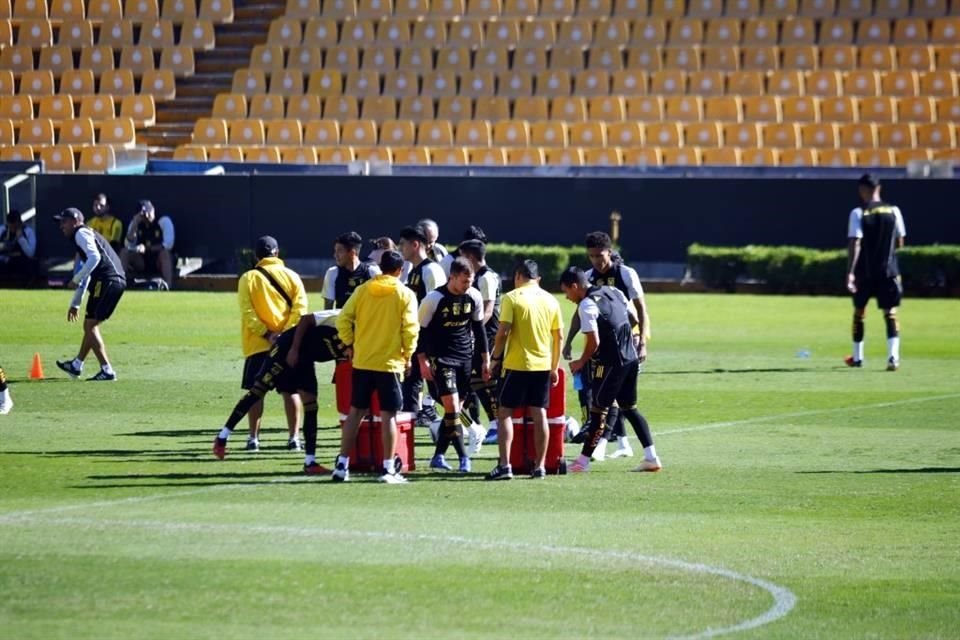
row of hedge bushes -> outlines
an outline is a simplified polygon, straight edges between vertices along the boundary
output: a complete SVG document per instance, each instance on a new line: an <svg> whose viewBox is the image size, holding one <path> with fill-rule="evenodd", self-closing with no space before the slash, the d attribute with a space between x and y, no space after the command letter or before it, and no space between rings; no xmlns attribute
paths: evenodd
<svg viewBox="0 0 960 640"><path fill-rule="evenodd" d="M588 264L585 247L581 246L577 247L526 245L517 245L501 243L489 243L487 247L486 260L488 265L502 277L511 280L514 269L521 259L532 259L537 262L544 286L553 289L558 288L560 276L565 269L571 265L584 266Z"/></svg>
<svg viewBox="0 0 960 640"><path fill-rule="evenodd" d="M787 293L840 293L844 291L847 256L847 249L821 250L788 246L773 247L769 246L722 247L694 244L689 247L687 256L690 275L708 287L734 291L738 282L753 281L765 284L771 291ZM904 247L897 253L905 289L917 293L944 293L960 289L960 245L931 245L925 246Z"/></svg>

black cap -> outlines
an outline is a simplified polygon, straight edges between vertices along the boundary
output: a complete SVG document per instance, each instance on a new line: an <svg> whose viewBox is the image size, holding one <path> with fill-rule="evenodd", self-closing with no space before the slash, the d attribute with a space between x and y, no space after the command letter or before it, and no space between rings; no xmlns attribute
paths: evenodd
<svg viewBox="0 0 960 640"><path fill-rule="evenodd" d="M269 257L276 255L278 251L278 243L272 236L263 236L258 239L255 244L255 254L258 259Z"/></svg>
<svg viewBox="0 0 960 640"><path fill-rule="evenodd" d="M879 178L869 173L865 173L858 179L858 184L862 186L866 186L874 189L880 185Z"/></svg>
<svg viewBox="0 0 960 640"><path fill-rule="evenodd" d="M152 201L146 200L140 200L138 204L140 212L153 212L155 211L154 207L151 202Z"/></svg>
<svg viewBox="0 0 960 640"><path fill-rule="evenodd" d="M54 219L60 221L66 219L71 219L81 223L85 220L80 210L71 207L63 210L58 214L54 216Z"/></svg>

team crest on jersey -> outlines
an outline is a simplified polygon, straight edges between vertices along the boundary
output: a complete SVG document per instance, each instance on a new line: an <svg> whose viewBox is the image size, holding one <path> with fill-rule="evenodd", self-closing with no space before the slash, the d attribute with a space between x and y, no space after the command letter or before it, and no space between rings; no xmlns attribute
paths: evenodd
<svg viewBox="0 0 960 640"><path fill-rule="evenodd" d="M452 310L454 315L459 315L461 314L462 304L458 302L455 302L452 306Z"/></svg>

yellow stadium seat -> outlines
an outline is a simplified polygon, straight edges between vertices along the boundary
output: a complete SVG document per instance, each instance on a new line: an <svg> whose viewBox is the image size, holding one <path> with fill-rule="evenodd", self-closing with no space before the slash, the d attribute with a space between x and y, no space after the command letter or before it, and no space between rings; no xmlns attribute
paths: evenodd
<svg viewBox="0 0 960 640"><path fill-rule="evenodd" d="M188 77L193 75L195 71L195 61L194 50L188 46L177 46L173 47L165 47L161 53L159 68L172 70L176 77Z"/></svg>
<svg viewBox="0 0 960 640"><path fill-rule="evenodd" d="M63 45L57 45L55 46L45 47L40 50L38 69L46 69L52 71L57 78L64 72L73 68L73 59L71 47Z"/></svg>
<svg viewBox="0 0 960 640"><path fill-rule="evenodd" d="M44 147L39 150L38 159L44 163L44 172L71 173L75 172L75 160L73 150L70 145L58 145L56 146Z"/></svg>
<svg viewBox="0 0 960 640"><path fill-rule="evenodd" d="M650 16L660 16L674 18L683 16L685 11L685 4L684 0L650 0Z"/></svg>
<svg viewBox="0 0 960 640"><path fill-rule="evenodd" d="M650 91L652 94L665 95L682 95L686 93L687 76L686 72L673 70L664 70L654 72L650 74Z"/></svg>
<svg viewBox="0 0 960 640"><path fill-rule="evenodd" d="M466 10L464 0L430 0L430 15L434 15L446 18L454 18L463 16Z"/></svg>
<svg viewBox="0 0 960 640"><path fill-rule="evenodd" d="M645 167L650 166L660 166L662 162L662 155L659 148L631 148L623 150L622 159L623 166Z"/></svg>
<svg viewBox="0 0 960 640"><path fill-rule="evenodd" d="M627 73L648 72L663 70L663 61L661 53L661 47L631 47L626 50L627 61L625 71Z"/></svg>
<svg viewBox="0 0 960 640"><path fill-rule="evenodd" d="M606 122L616 122L624 120L626 116L626 107L624 98L619 96L600 96L591 98L588 100L588 115L591 120Z"/></svg>
<svg viewBox="0 0 960 640"><path fill-rule="evenodd" d="M235 145L259 145L264 144L265 138L265 129L263 121L258 118L248 118L232 120L227 123L229 131L228 138L228 144Z"/></svg>
<svg viewBox="0 0 960 640"><path fill-rule="evenodd" d="M449 147L431 148L429 149L431 164L445 166L458 166L467 164L467 158L466 151L461 147Z"/></svg>
<svg viewBox="0 0 960 640"><path fill-rule="evenodd" d="M313 147L308 147L301 146L299 147L285 147L281 149L281 162L289 164L316 164L318 160L316 149Z"/></svg>
<svg viewBox="0 0 960 640"><path fill-rule="evenodd" d="M484 45L483 30L483 25L482 21L474 19L463 19L450 23L448 33L448 44L454 46L463 46L471 49L480 47Z"/></svg>
<svg viewBox="0 0 960 640"><path fill-rule="evenodd" d="M25 71L21 74L20 85L20 93L32 96L41 96L55 94L55 86L53 72L46 70L34 70L32 71Z"/></svg>
<svg viewBox="0 0 960 640"><path fill-rule="evenodd" d="M131 118L123 117L117 117L98 122L99 131L98 138L98 143L102 145L108 145L130 149L134 148L136 144L135 124Z"/></svg>
<svg viewBox="0 0 960 640"><path fill-rule="evenodd" d="M58 94L60 95L42 96L38 102L38 116L42 118L48 118L55 121L60 121L74 118L74 103L71 94Z"/></svg>
<svg viewBox="0 0 960 640"><path fill-rule="evenodd" d="M268 164L281 162L280 148L273 146L253 146L243 148L244 161Z"/></svg>
<svg viewBox="0 0 960 640"><path fill-rule="evenodd" d="M897 109L897 121L904 122L926 123L935 121L935 115L934 100L929 97L902 97L896 101Z"/></svg>
<svg viewBox="0 0 960 640"><path fill-rule="evenodd" d="M93 46L93 31L92 24L85 20L65 20L61 26L58 35L57 44L69 46L72 49L78 49ZM103 27L101 27L101 33L103 33Z"/></svg>
<svg viewBox="0 0 960 640"><path fill-rule="evenodd" d="M45 18L29 19L21 21L16 44L36 48L51 46L53 42L53 37L52 26L49 20Z"/></svg>
<svg viewBox="0 0 960 640"><path fill-rule="evenodd" d="M87 14L87 19L93 22L99 22L117 20L124 18L123 8L120 0L89 0L89 4Z"/></svg>
<svg viewBox="0 0 960 640"><path fill-rule="evenodd" d="M683 46L698 45L702 43L704 39L704 30L703 21L698 18L682 18L678 17L670 21L667 44L673 46Z"/></svg>
<svg viewBox="0 0 960 640"><path fill-rule="evenodd" d="M910 3L905 0L875 0L874 16L888 18L902 18L906 16L910 13Z"/></svg>
<svg viewBox="0 0 960 640"><path fill-rule="evenodd" d="M618 16L633 17L639 15L647 15L649 6L648 0L613 0L613 15Z"/></svg>
<svg viewBox="0 0 960 640"><path fill-rule="evenodd" d="M947 0L914 0L912 7L912 15L922 17L938 17L946 15L949 11L947 4Z"/></svg>
<svg viewBox="0 0 960 640"><path fill-rule="evenodd" d="M533 47L537 48L552 47L556 42L557 34L556 23L551 20L530 20L523 23L521 27L521 42L527 47Z"/></svg>
<svg viewBox="0 0 960 640"><path fill-rule="evenodd" d="M782 117L784 122L818 122L820 119L820 110L819 99L811 96L792 96L790 97L784 97L781 101L781 109Z"/></svg>
<svg viewBox="0 0 960 640"><path fill-rule="evenodd" d="M707 166L740 166L740 150L735 148L724 147L718 148L705 148L701 150L701 164Z"/></svg>
<svg viewBox="0 0 960 640"><path fill-rule="evenodd" d="M501 96L489 96L475 98L474 113L474 118L488 120L493 122L510 118L511 109L509 99Z"/></svg>
<svg viewBox="0 0 960 640"><path fill-rule="evenodd" d="M323 52L321 48L314 46L301 46L290 47L287 57L286 68L297 69L308 71L323 67ZM281 68L283 59L282 54L283 48L280 46L280 54Z"/></svg>
<svg viewBox="0 0 960 640"><path fill-rule="evenodd" d="M490 146L492 138L492 132L491 125L488 121L482 120L462 120L456 124L454 143L459 145L475 147L478 146Z"/></svg>
<svg viewBox="0 0 960 640"><path fill-rule="evenodd" d="M26 120L21 123L19 129L18 144L41 145L50 145L54 144L55 134L54 124L52 120L45 118L35 118L31 120Z"/></svg>
<svg viewBox="0 0 960 640"><path fill-rule="evenodd" d="M631 26L629 20L622 18L613 18L597 20L594 34L593 47L617 48L625 46L630 41L630 32ZM589 18L580 18L582 20Z"/></svg>
<svg viewBox="0 0 960 640"><path fill-rule="evenodd" d="M680 124L675 122L661 122L657 123L648 123L645 127L646 144L661 147L680 147L683 143L682 130Z"/></svg>
<svg viewBox="0 0 960 640"><path fill-rule="evenodd" d="M574 71L585 68L585 49L580 46L559 46L553 48L550 53L550 60L549 69L556 70L570 70Z"/></svg>
<svg viewBox="0 0 960 640"><path fill-rule="evenodd" d="M302 95L304 92L304 79L303 72L299 69L285 69L273 71L270 76L269 93L280 96L289 96Z"/></svg>
<svg viewBox="0 0 960 640"><path fill-rule="evenodd" d="M437 70L452 71L460 73L468 72L471 68L470 51L467 47L448 47L438 51L436 66Z"/></svg>
<svg viewBox="0 0 960 640"><path fill-rule="evenodd" d="M621 149L614 147L608 148L585 148L583 151L583 164L589 166L620 166L623 160Z"/></svg>
<svg viewBox="0 0 960 640"><path fill-rule="evenodd" d="M49 7L49 18L54 21L77 20L85 20L86 16L86 12L83 0L50 0ZM8 17L12 14L9 11L9 0L5 0L5 2L0 3L0 18ZM8 7L5 11L4 6ZM95 1L90 4L95 4Z"/></svg>
<svg viewBox="0 0 960 640"><path fill-rule="evenodd" d="M540 121L531 123L530 134L530 141L532 146L553 147L563 147L567 146L568 138L568 127L566 123L562 121L550 120L552 121Z"/></svg>
<svg viewBox="0 0 960 640"><path fill-rule="evenodd" d="M430 120L434 119L436 115L434 102L431 98L419 96L400 98L398 117L402 119L409 119L418 122L422 120Z"/></svg>
<svg viewBox="0 0 960 640"><path fill-rule="evenodd" d="M395 98L388 96L381 96L379 97L368 97L364 99L361 108L361 118L366 119L371 119L378 122L397 118L397 104Z"/></svg>
<svg viewBox="0 0 960 640"><path fill-rule="evenodd" d="M357 0L326 0L323 4L323 10L322 15L326 18L343 19L356 17L357 13Z"/></svg>
<svg viewBox="0 0 960 640"><path fill-rule="evenodd" d="M415 71L421 73L427 71L432 70L433 66L431 49L429 47L413 46L409 46L400 49L398 69L408 71Z"/></svg>
<svg viewBox="0 0 960 640"><path fill-rule="evenodd" d="M372 46L376 41L375 27L372 20L364 19L344 21L341 28L340 44L359 46Z"/></svg>
<svg viewBox="0 0 960 640"><path fill-rule="evenodd" d="M111 119L116 117L116 103L112 95L86 95L81 99L78 114L79 117L90 118L95 121L101 121Z"/></svg>
<svg viewBox="0 0 960 640"><path fill-rule="evenodd" d="M247 117L247 99L243 94L226 93L218 94L215 98L212 113L213 118L232 119L241 119Z"/></svg>
<svg viewBox="0 0 960 640"><path fill-rule="evenodd" d="M545 151L545 164L556 166L583 166L583 150L574 148L547 148Z"/></svg>
<svg viewBox="0 0 960 640"><path fill-rule="evenodd" d="M856 122L843 124L839 126L840 146L846 148L871 148L877 146L877 127L873 124Z"/></svg>
<svg viewBox="0 0 960 640"><path fill-rule="evenodd" d="M545 156L542 149L531 147L523 148L506 148L507 160L507 164L515 166L542 166L545 161Z"/></svg>
<svg viewBox="0 0 960 640"><path fill-rule="evenodd" d="M869 17L872 13L872 0L837 0L836 15L848 18L862 18Z"/></svg>
<svg viewBox="0 0 960 640"><path fill-rule="evenodd" d="M701 163L701 154L700 149L693 147L684 147L680 148L667 148L661 149L661 161L664 166L699 166Z"/></svg>
<svg viewBox="0 0 960 640"><path fill-rule="evenodd" d="M741 149L740 160L742 166L778 166L779 153L777 149L759 148L752 148L748 149Z"/></svg>
<svg viewBox="0 0 960 640"><path fill-rule="evenodd" d="M205 19L190 19L185 21L182 25L179 44L197 50L209 50L215 47L216 40L214 27L212 21Z"/></svg>
<svg viewBox="0 0 960 640"><path fill-rule="evenodd" d="M80 156L77 171L89 173L104 173L116 167L116 157L113 147L107 146L86 146L80 149Z"/></svg>
<svg viewBox="0 0 960 640"><path fill-rule="evenodd" d="M864 122L887 123L896 121L896 112L894 99L888 96L880 97L864 97L859 99L859 109L860 121Z"/></svg>
<svg viewBox="0 0 960 640"><path fill-rule="evenodd" d="M28 46L22 46L19 45L0 48L0 65L3 69L11 72L20 73L34 69L34 62L32 48Z"/></svg>
<svg viewBox="0 0 960 640"><path fill-rule="evenodd" d="M283 96L275 94L256 94L250 98L249 105L248 116L239 115L239 118L247 117L268 120L280 119L284 117L284 100ZM301 96L290 97L290 101L294 101Z"/></svg>
<svg viewBox="0 0 960 640"><path fill-rule="evenodd" d="M703 116L705 121L724 122L740 122L743 116L741 99L737 96L708 96L703 99Z"/></svg>
<svg viewBox="0 0 960 640"><path fill-rule="evenodd" d="M399 165L430 165L429 151L426 147L410 146L402 146L400 147L392 147L391 150L393 158L393 163Z"/></svg>
<svg viewBox="0 0 960 640"><path fill-rule="evenodd" d="M60 122L58 144L82 145L92 145L95 141L95 135L94 122L88 118L78 118Z"/></svg>
<svg viewBox="0 0 960 640"><path fill-rule="evenodd" d="M760 146L760 125L748 123L728 123L723 126L723 135L724 143L728 146L735 146L739 148L756 148Z"/></svg>
<svg viewBox="0 0 960 640"><path fill-rule="evenodd" d="M791 71L783 70L771 72L768 78L767 91L769 94L782 96L799 96L804 94L804 77L802 72L794 70Z"/></svg>
<svg viewBox="0 0 960 640"><path fill-rule="evenodd" d="M130 45L125 47L121 50L119 67L131 71L135 77L141 77L145 71L154 69L154 53L152 47L144 45Z"/></svg>
<svg viewBox="0 0 960 640"><path fill-rule="evenodd" d="M318 70L310 72L308 83L307 92L316 95L326 97L339 95L343 93L343 79L341 73L335 70Z"/></svg>
<svg viewBox="0 0 960 640"><path fill-rule="evenodd" d="M337 24L333 19L325 17L313 17L303 26L302 42L297 42L291 43L328 48L337 45L339 40ZM295 21L298 26L300 21ZM286 44L282 42L278 44Z"/></svg>
<svg viewBox="0 0 960 640"><path fill-rule="evenodd" d="M891 71L895 66L895 48L889 45L871 44L860 47L860 54L859 67L863 69L871 69L881 71Z"/></svg>
<svg viewBox="0 0 960 640"><path fill-rule="evenodd" d="M584 147L605 147L607 143L607 135L606 126L601 122L576 122L569 125L569 142L571 146Z"/></svg>
<svg viewBox="0 0 960 640"><path fill-rule="evenodd" d="M509 57L510 53L508 49L504 47L486 47L476 53L473 69L478 70L490 70L495 72L506 71L509 67ZM539 58L542 62L540 69L546 69L546 52L537 49L536 54L529 50L518 50L514 59L515 68L522 69L528 69L524 62L528 53L532 53L535 59Z"/></svg>
<svg viewBox="0 0 960 640"><path fill-rule="evenodd" d="M540 15L544 17L561 18L569 17L575 13L575 7L574 0L541 0L540 5Z"/></svg>
<svg viewBox="0 0 960 640"><path fill-rule="evenodd" d="M706 18L720 18L723 14L723 3L719 0L690 0L688 3L687 14L693 17Z"/></svg>
<svg viewBox="0 0 960 640"><path fill-rule="evenodd" d="M359 119L354 119L342 122L341 135L341 140L342 144L354 146L368 146L377 144L377 127L375 122L371 120Z"/></svg>
<svg viewBox="0 0 960 640"><path fill-rule="evenodd" d="M782 118L782 108L781 101L777 96L765 95L763 96L747 96L742 99L743 109L743 118L745 122L780 122Z"/></svg>
<svg viewBox="0 0 960 640"><path fill-rule="evenodd" d="M829 18L822 20L819 35L819 43L822 45L849 45L853 43L854 39L854 24L849 18L839 17L837 18Z"/></svg>
<svg viewBox="0 0 960 640"><path fill-rule="evenodd" d="M799 9L797 0L763 0L762 5L762 15L767 17L786 18L798 15Z"/></svg>
<svg viewBox="0 0 960 640"><path fill-rule="evenodd" d="M932 157L931 150L927 149L894 149L895 166L905 166L914 161L918 161L925 162L931 160Z"/></svg>
<svg viewBox="0 0 960 640"><path fill-rule="evenodd" d="M156 69L145 72L142 79L140 93L153 96L156 101L173 100L176 96L176 84L174 72L170 69Z"/></svg>
<svg viewBox="0 0 960 640"><path fill-rule="evenodd" d="M395 4L394 15L400 18L417 18L429 14L430 9L428 0L396 0Z"/></svg>
<svg viewBox="0 0 960 640"><path fill-rule="evenodd" d="M587 119L587 106L586 99L578 96L560 96L550 99L550 119L571 122L583 121Z"/></svg>
<svg viewBox="0 0 960 640"><path fill-rule="evenodd" d="M756 96L764 94L764 77L761 72L754 70L743 70L739 71L729 72L727 80L727 93L732 95L749 96Z"/></svg>
<svg viewBox="0 0 960 640"><path fill-rule="evenodd" d="M133 121L136 127L146 127L153 126L156 121L156 104L153 96L147 95L139 95L135 96L127 96L122 99L120 111L120 117L129 118Z"/></svg>
<svg viewBox="0 0 960 640"><path fill-rule="evenodd" d="M795 123L767 123L762 128L761 139L764 146L783 149L792 148L797 148L799 143L799 126Z"/></svg>
<svg viewBox="0 0 960 640"><path fill-rule="evenodd" d="M742 42L744 45L767 46L776 46L779 40L777 21L769 18L755 17L746 19L743 25Z"/></svg>
<svg viewBox="0 0 960 640"><path fill-rule="evenodd" d="M941 149L933 151L933 158L936 160L950 161L954 167L960 165L960 149L956 148L951 149Z"/></svg>
<svg viewBox="0 0 960 640"><path fill-rule="evenodd" d="M432 17L415 22L411 42L415 46L439 48L446 44L447 36L447 26L445 20Z"/></svg>
<svg viewBox="0 0 960 640"><path fill-rule="evenodd" d="M30 0L13 0L13 5L12 18L21 20L25 19L48 18L48 9L46 1Z"/></svg>
<svg viewBox="0 0 960 640"><path fill-rule="evenodd" d="M680 122L697 122L702 120L703 112L703 108L702 99L698 96L669 96L664 99L665 116L667 121Z"/></svg>
<svg viewBox="0 0 960 640"><path fill-rule="evenodd" d="M222 145L227 144L228 138L228 126L227 121L221 118L200 118L195 122L192 134L191 143L197 145Z"/></svg>
<svg viewBox="0 0 960 640"><path fill-rule="evenodd" d="M388 72L396 70L397 66L396 55L395 49L391 46L379 46L367 48L363 50L362 62L359 68L366 70L372 70L380 72ZM356 60L348 57L344 59L344 51L337 51L336 64L346 63L346 65L351 65L355 64ZM347 70L351 70L358 67L353 66ZM350 49L345 51L349 53Z"/></svg>
<svg viewBox="0 0 960 640"><path fill-rule="evenodd" d="M643 46L648 47L665 45L667 38L667 20L661 17L646 18L638 19L633 22L630 44L634 46Z"/></svg>
<svg viewBox="0 0 960 640"><path fill-rule="evenodd" d="M33 119L34 115L33 99L29 96L23 95L16 95L14 96L0 96L0 119L4 119L4 121L21 121ZM3 137L0 144L13 144L13 137L8 138Z"/></svg>
<svg viewBox="0 0 960 640"><path fill-rule="evenodd" d="M819 165L833 167L854 167L856 162L854 149L818 149L817 152Z"/></svg>
<svg viewBox="0 0 960 640"><path fill-rule="evenodd" d="M779 157L779 165L784 167L797 166L801 166L808 167L817 166L818 162L816 150L803 148L790 148L780 150Z"/></svg>
<svg viewBox="0 0 960 640"><path fill-rule="evenodd" d="M306 122L312 120L322 118L322 103L319 96L308 94L304 94L306 95L290 97L286 109L286 117Z"/></svg>
<svg viewBox="0 0 960 640"><path fill-rule="evenodd" d="M845 73L843 81L843 94L862 97L874 96L879 95L880 89L880 76L879 72L868 70L856 70Z"/></svg>
<svg viewBox="0 0 960 640"><path fill-rule="evenodd" d="M453 143L453 128L452 123L448 120L439 119L441 120L429 120L421 121L418 126L417 137L417 145L442 146L451 146Z"/></svg>
<svg viewBox="0 0 960 640"><path fill-rule="evenodd" d="M304 127L303 144L308 145L320 146L337 145L340 141L340 128L339 123L335 120L326 119L308 121Z"/></svg>
<svg viewBox="0 0 960 640"><path fill-rule="evenodd" d="M530 125L528 121L524 120L502 120L495 123L493 127L492 140L494 145L506 147L525 147L529 145L530 141Z"/></svg>
<svg viewBox="0 0 960 640"><path fill-rule="evenodd" d="M544 97L538 96L536 97L521 97L516 99L514 103L514 118L519 120L536 121L545 120L549 119L548 99ZM576 98L567 98L571 100Z"/></svg>
<svg viewBox="0 0 960 640"><path fill-rule="evenodd" d="M960 98L938 98L934 100L936 104L935 109L937 120L946 121L960 121Z"/></svg>
<svg viewBox="0 0 960 640"><path fill-rule="evenodd" d="M422 83L421 94L426 96L437 97L443 97L456 96L458 92L456 75L451 71L434 71L423 74Z"/></svg>
<svg viewBox="0 0 960 640"><path fill-rule="evenodd" d="M234 162L239 163L244 161L243 150L240 146L230 146L228 147L218 147L208 148L207 153L208 161L215 162Z"/></svg>
<svg viewBox="0 0 960 640"><path fill-rule="evenodd" d="M487 22L485 30L484 39L488 46L499 46L514 47L520 44L521 40L521 25L519 20L508 18L504 18L496 21Z"/></svg>
<svg viewBox="0 0 960 640"><path fill-rule="evenodd" d="M780 55L779 48L774 45L749 45L741 48L742 56L742 66L743 70L760 71L764 72L777 69L780 64Z"/></svg>
<svg viewBox="0 0 960 640"><path fill-rule="evenodd" d="M859 44L889 44L891 41L890 21L882 18L865 18L858 21L856 32L855 42Z"/></svg>
<svg viewBox="0 0 960 640"><path fill-rule="evenodd" d="M623 52L621 47L602 47L593 46L587 53L588 59L587 68L593 70L615 71L623 69Z"/></svg>
<svg viewBox="0 0 960 640"><path fill-rule="evenodd" d="M183 22L190 19L195 19L198 13L195 0L164 0L161 9L161 18L167 19L176 22Z"/></svg>
<svg viewBox="0 0 960 640"><path fill-rule="evenodd" d="M523 17L536 16L539 12L539 0L503 0L503 4L502 15L510 17Z"/></svg>
<svg viewBox="0 0 960 640"><path fill-rule="evenodd" d="M506 165L506 154L504 149L500 148L467 148L468 163L477 166L502 166Z"/></svg>
<svg viewBox="0 0 960 640"><path fill-rule="evenodd" d="M158 0L125 0L124 10L123 14L126 19L136 22L146 22L159 19L160 15Z"/></svg>
<svg viewBox="0 0 960 640"><path fill-rule="evenodd" d="M34 160L34 148L30 145L4 145L0 147L0 160L9 161L30 161Z"/></svg>
<svg viewBox="0 0 960 640"><path fill-rule="evenodd" d="M463 73L460 77L460 95L478 98L489 96L493 96L496 92L496 85L494 72L490 71L475 71Z"/></svg>
<svg viewBox="0 0 960 640"><path fill-rule="evenodd" d="M664 116L664 109L663 98L659 96L634 96L636 97L626 97L627 119L645 122L656 122L662 120Z"/></svg>
<svg viewBox="0 0 960 640"><path fill-rule="evenodd" d="M167 46L171 46L175 44L174 37L173 22L168 19L160 19L148 23L144 23L141 28L138 44L147 45L157 48L161 48Z"/></svg>
<svg viewBox="0 0 960 640"><path fill-rule="evenodd" d="M917 145L922 148L956 148L957 140L956 124L950 122L921 123L915 126Z"/></svg>
<svg viewBox="0 0 960 640"><path fill-rule="evenodd" d="M923 18L904 18L896 19L894 25L893 38L893 42L898 45L923 45L928 43L930 36L927 25L927 20Z"/></svg>
<svg viewBox="0 0 960 640"><path fill-rule="evenodd" d="M135 44L134 35L134 21L123 19L118 20L105 21L101 24L98 37L97 44L120 48L124 46Z"/></svg>
<svg viewBox="0 0 960 640"><path fill-rule="evenodd" d="M204 20L217 24L223 24L232 23L234 19L234 7L233 0L201 0L198 13L198 18Z"/></svg>
<svg viewBox="0 0 960 640"><path fill-rule="evenodd" d="M896 67L901 70L927 71L934 67L934 61L933 48L928 45L904 45L895 48L896 62Z"/></svg>
<svg viewBox="0 0 960 640"><path fill-rule="evenodd" d="M786 70L795 70L810 71L819 68L819 48L815 45L791 45L781 47L781 53L782 57L781 64L782 68Z"/></svg>
<svg viewBox="0 0 960 640"><path fill-rule="evenodd" d="M79 69L90 69L95 75L100 76L104 73L114 69L114 55L113 48L108 45L99 45L82 49L79 61Z"/></svg>
<svg viewBox="0 0 960 640"><path fill-rule="evenodd" d="M829 70L812 71L807 74L805 84L805 92L810 95L822 97L829 97L841 95L841 88L842 84L840 72Z"/></svg>
<svg viewBox="0 0 960 640"><path fill-rule="evenodd" d="M800 17L783 22L780 44L785 46L794 45L813 45L816 41L816 28L815 19L808 17Z"/></svg>
<svg viewBox="0 0 960 640"><path fill-rule="evenodd" d="M761 9L759 0L727 0L724 15L734 18L748 18L760 15Z"/></svg>
<svg viewBox="0 0 960 640"><path fill-rule="evenodd" d="M741 23L739 19L733 18L715 18L707 21L704 39L704 44L711 45L719 45L736 46L741 40Z"/></svg>
<svg viewBox="0 0 960 640"><path fill-rule="evenodd" d="M932 24L930 35L930 43L937 45L939 44L956 46L960 37L960 15L953 15L949 16L934 18ZM952 12L957 13L958 9L957 4L954 3Z"/></svg>
<svg viewBox="0 0 960 640"><path fill-rule="evenodd" d="M267 40L267 45L274 45L284 47L292 47L300 45L303 39L303 28L299 19L284 16L273 20L270 25Z"/></svg>
<svg viewBox="0 0 960 640"><path fill-rule="evenodd" d="M379 23L376 32L376 41L383 46L398 47L406 47L410 43L412 28L410 20L403 18L387 18Z"/></svg>
<svg viewBox="0 0 960 640"><path fill-rule="evenodd" d="M644 141L643 130L641 126L638 122L627 121L623 122L611 123L607 125L607 136L608 144L619 147L637 147L642 145Z"/></svg>
<svg viewBox="0 0 960 640"><path fill-rule="evenodd" d="M958 95L957 88L957 75L955 70L940 69L942 70L925 72L920 75L920 94L935 97L952 97Z"/></svg>
<svg viewBox="0 0 960 640"><path fill-rule="evenodd" d="M845 44L832 44L830 45L820 45L821 55L820 64L822 69L827 70L849 71L857 68L858 63L857 58L857 50L853 45Z"/></svg>
<svg viewBox="0 0 960 640"><path fill-rule="evenodd" d="M663 68L671 70L696 71L700 69L701 63L700 49L697 45L680 45L665 48Z"/></svg>
<svg viewBox="0 0 960 640"><path fill-rule="evenodd" d="M712 147L713 148L722 146L723 141L721 130L721 126L717 123L697 122L699 123L688 123L683 126L684 138L686 144L696 146L702 148Z"/></svg>
<svg viewBox="0 0 960 640"><path fill-rule="evenodd" d="M854 122L858 119L858 106L854 98L847 96L834 96L821 98L820 103L821 119L825 122L841 123Z"/></svg>
<svg viewBox="0 0 960 640"><path fill-rule="evenodd" d="M838 142L838 125L831 123L806 123L801 126L801 146L805 148L830 149L837 148Z"/></svg>
<svg viewBox="0 0 960 640"><path fill-rule="evenodd" d="M498 95L515 98L526 96L531 96L533 93L533 76L530 72L516 71L502 73L498 75L497 91Z"/></svg>
<svg viewBox="0 0 960 640"><path fill-rule="evenodd" d="M596 96L606 96L610 94L611 82L609 73L604 70L583 70L577 72L574 78L573 89L573 94L587 97ZM570 92L568 91L569 83L560 87L561 95L565 95Z"/></svg>
<svg viewBox="0 0 960 640"><path fill-rule="evenodd" d="M725 77L723 72L714 70L710 71L692 71L688 77L688 92L700 95L705 97L710 96L720 96L725 94Z"/></svg>
<svg viewBox="0 0 960 640"><path fill-rule="evenodd" d="M381 145L398 146L411 146L415 144L416 134L416 126L414 122L410 120L401 120L391 119L383 122L380 127L380 133L379 142Z"/></svg>

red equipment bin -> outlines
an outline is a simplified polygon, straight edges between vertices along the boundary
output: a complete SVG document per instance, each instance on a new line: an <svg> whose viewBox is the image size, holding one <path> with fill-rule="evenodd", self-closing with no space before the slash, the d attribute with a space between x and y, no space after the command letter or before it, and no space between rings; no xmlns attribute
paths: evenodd
<svg viewBox="0 0 960 640"><path fill-rule="evenodd" d="M380 410L377 396L375 391L371 400L371 413L361 421L356 441L349 454L351 471L381 473L383 455ZM408 412L398 412L396 417L398 434L394 457L396 470L405 472L415 470L414 428L415 414ZM347 361L337 362L334 377L336 392L336 402L342 428L350 408L352 371L351 363Z"/></svg>
<svg viewBox="0 0 960 640"><path fill-rule="evenodd" d="M558 384L550 389L550 405L546 412L549 431L545 464L545 470L549 473L565 474L567 464L564 455L564 445L566 425L566 401L565 370L560 368ZM510 455L510 463L515 473L528 473L532 471L536 452L533 427L526 415L526 407L516 408L513 415L514 435Z"/></svg>

